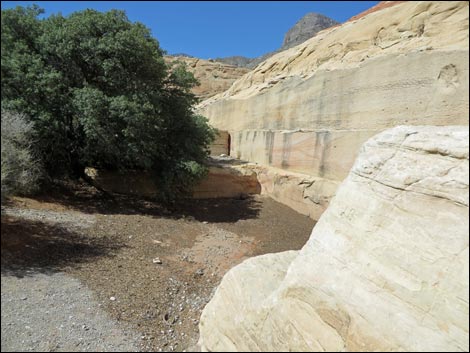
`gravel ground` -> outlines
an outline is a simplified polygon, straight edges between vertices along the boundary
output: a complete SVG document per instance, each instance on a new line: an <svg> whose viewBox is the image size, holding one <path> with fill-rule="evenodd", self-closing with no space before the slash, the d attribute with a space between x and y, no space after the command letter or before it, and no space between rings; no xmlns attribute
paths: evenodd
<svg viewBox="0 0 470 353"><path fill-rule="evenodd" d="M262 254L302 248L309 236L315 222L268 198L258 196L243 199L207 200L192 200L167 209L149 201L117 196L109 197L83 186L51 191L38 198L15 198L2 209L1 254L2 350L29 351L191 351L197 349L199 316L226 271L247 258Z"/></svg>
<svg viewBox="0 0 470 353"><path fill-rule="evenodd" d="M1 351L122 351L139 351L141 342L140 335L123 323L119 323L112 319L108 315L93 298L92 292L75 279L62 273L48 274L35 274L21 278L10 276L1 276Z"/></svg>
<svg viewBox="0 0 470 353"><path fill-rule="evenodd" d="M75 212L62 211L60 212L42 209L38 210L26 208L12 207L2 207L2 215L10 216L20 218L27 220L38 221L55 224L59 224L64 228L77 230L91 227L96 221L96 217L92 215Z"/></svg>

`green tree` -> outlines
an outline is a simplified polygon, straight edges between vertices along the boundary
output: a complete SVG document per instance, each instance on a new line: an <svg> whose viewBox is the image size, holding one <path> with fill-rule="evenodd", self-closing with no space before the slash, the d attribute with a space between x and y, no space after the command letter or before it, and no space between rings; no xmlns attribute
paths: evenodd
<svg viewBox="0 0 470 353"><path fill-rule="evenodd" d="M213 140L214 132L205 119L192 111L197 100L190 90L198 81L181 64L171 68L165 64L163 57L164 52L144 24L130 22L123 11L113 10L105 13L89 10L74 13L66 17L59 14L40 20L38 16L44 11L36 6L2 10L1 19L1 100L3 109L19 112L31 118L37 132L38 150L46 170L52 176L65 174L78 176L83 174L85 166L120 170L133 169L152 170L162 186L171 195L186 192L204 173L203 161L207 156L209 143Z"/></svg>

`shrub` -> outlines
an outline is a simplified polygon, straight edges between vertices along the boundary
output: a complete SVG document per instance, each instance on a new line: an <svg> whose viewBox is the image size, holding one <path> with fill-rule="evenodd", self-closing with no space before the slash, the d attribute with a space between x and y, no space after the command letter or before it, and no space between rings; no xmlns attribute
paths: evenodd
<svg viewBox="0 0 470 353"><path fill-rule="evenodd" d="M196 115L192 110L197 98L189 91L198 81L182 66L168 67L163 60L163 51L144 24L130 22L124 12L115 10L103 13L92 10L77 12L65 17L59 14L40 20L38 16L43 10L33 7L2 10L1 32L2 74L1 91L2 107L25 113L34 122L38 138L38 150L48 175L83 175L85 167L126 170L131 169L152 171L161 184L167 188L167 195L178 194L177 190L188 189L192 183L202 175L203 163L208 154L208 147L214 135L205 118ZM181 189L179 182L189 183Z"/></svg>
<svg viewBox="0 0 470 353"><path fill-rule="evenodd" d="M7 196L14 194L27 194L36 190L41 173L40 165L33 153L32 147L33 127L32 123L27 121L23 115L9 112L1 111L1 190L2 200Z"/></svg>

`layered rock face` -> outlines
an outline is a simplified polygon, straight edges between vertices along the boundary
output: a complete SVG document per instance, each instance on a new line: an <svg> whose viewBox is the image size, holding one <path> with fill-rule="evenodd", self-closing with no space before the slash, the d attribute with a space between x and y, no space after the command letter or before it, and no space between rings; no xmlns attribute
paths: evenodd
<svg viewBox="0 0 470 353"><path fill-rule="evenodd" d="M211 97L228 89L233 83L235 81L249 71L248 69L225 64L186 56L168 56L164 59L170 63L176 61L180 61L186 63L188 69L200 83L200 85L193 88L193 93L202 99L205 99Z"/></svg>
<svg viewBox="0 0 470 353"><path fill-rule="evenodd" d="M210 155L213 156L219 156L222 154L228 155L230 152L230 137L228 132L224 131L218 130L216 136L214 140L210 145Z"/></svg>
<svg viewBox="0 0 470 353"><path fill-rule="evenodd" d="M256 173L252 170L244 168L240 168L229 166L220 166L216 167L210 167L208 175L195 188L192 197L196 199L217 198L242 198L248 195L259 194L261 193L261 187L258 181Z"/></svg>
<svg viewBox="0 0 470 353"><path fill-rule="evenodd" d="M365 15L342 25L324 30L305 42L271 57L238 80L226 91L202 102L197 110L209 119L213 126L229 131L231 135L231 155L263 165L325 179L329 184L342 181L351 167L362 143L380 131L400 124L417 125L424 124L437 125L468 124L469 99L468 2L402 2ZM330 193L329 188L324 194L318 189L320 199Z"/></svg>
<svg viewBox="0 0 470 353"><path fill-rule="evenodd" d="M214 157L209 164L209 168L207 176L196 185L193 190L192 198L196 199L217 198L237 198L252 194L260 194L262 188L258 178L256 166L250 164L236 163L232 160L218 159ZM95 185L101 189L109 192L148 198L154 198L158 196L159 189L155 179L150 172L140 171L126 171L125 173L116 171L100 170L93 168L86 168L85 172Z"/></svg>
<svg viewBox="0 0 470 353"><path fill-rule="evenodd" d="M251 258L228 272L224 277L213 298L203 311L200 322L200 345L203 350L218 351L469 351L469 209L469 134L467 126L432 127L399 126L381 133L364 144L351 172L339 188L337 194L315 227L307 244L300 250Z"/></svg>

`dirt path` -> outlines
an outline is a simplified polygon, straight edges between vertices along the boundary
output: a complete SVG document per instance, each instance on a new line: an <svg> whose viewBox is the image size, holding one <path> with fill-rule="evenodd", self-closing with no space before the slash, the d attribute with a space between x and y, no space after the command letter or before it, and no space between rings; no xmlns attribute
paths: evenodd
<svg viewBox="0 0 470 353"><path fill-rule="evenodd" d="M179 351L191 349L198 340L198 320L202 310L226 271L246 258L260 254L301 248L308 238L313 226L313 221L268 198L257 197L240 200L210 200L190 201L168 211L151 202L121 197L106 198L80 188L68 193L62 190L50 196L32 199L18 198L4 210L2 221L2 314L9 312L11 325L2 323L2 333L12 337L7 345L26 349L47 350L61 349L50 345L51 330L63 335L51 342L61 342L72 332L85 343L92 332L102 333L102 341L95 340L93 349L88 349L80 343L74 350L130 350L129 346L142 351ZM58 331L40 323L50 322L54 315L48 317L36 305L20 311L22 302L10 299L21 296L22 289L36 293L38 302L45 295L34 290L49 278L51 288L64 294L56 298L58 307L65 314L56 316L57 326L64 325L66 331ZM80 329L84 324L89 330L75 329L67 323L74 310L87 311L79 306L73 309L70 303L79 303L99 310L90 309L100 317L96 322L79 320L74 321ZM36 332L42 331L44 336L35 336L28 346L22 346L23 337L14 333L26 325ZM119 333L114 336L107 334L108 327ZM30 321L38 322L38 327L22 323ZM80 285L81 291L65 290Z"/></svg>
<svg viewBox="0 0 470 353"><path fill-rule="evenodd" d="M36 274L19 278L11 276L2 276L1 283L1 299L2 303L1 316L2 335L1 346L1 351L139 351L141 342L139 334L126 325L112 320L93 298L92 292L84 286L79 281L61 273L49 274Z"/></svg>

